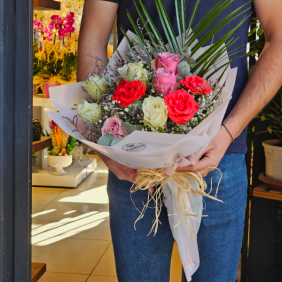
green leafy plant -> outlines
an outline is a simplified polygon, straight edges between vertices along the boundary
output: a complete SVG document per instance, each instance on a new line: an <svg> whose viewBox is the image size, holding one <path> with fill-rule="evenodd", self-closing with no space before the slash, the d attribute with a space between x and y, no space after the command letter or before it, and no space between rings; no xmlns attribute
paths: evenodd
<svg viewBox="0 0 282 282"><path fill-rule="evenodd" d="M256 40L251 43L250 46L250 50L253 56L259 57L265 45L265 36L264 31L257 17L254 17L252 20L251 26L254 26L250 32L249 33L249 37L251 37L254 35L256 36Z"/></svg>
<svg viewBox="0 0 282 282"><path fill-rule="evenodd" d="M268 122L267 133L268 131L271 135L273 133L278 136L279 139L282 139L282 90L281 88L278 94L280 99L279 103L278 103L273 100L266 106L259 117L262 120L260 121L264 121Z"/></svg>
<svg viewBox="0 0 282 282"><path fill-rule="evenodd" d="M76 138L72 137L69 139L69 141L67 145L66 152L67 150L68 155L71 155L73 152L73 150L75 146Z"/></svg>
<svg viewBox="0 0 282 282"><path fill-rule="evenodd" d="M251 12L249 8L245 9L249 2L243 5L226 16L222 16L223 12L236 0L219 0L207 13L194 28L192 32L191 28L201 0L197 0L192 13L191 19L187 22L185 7L185 0L175 0L176 16L179 36L180 40L178 41L170 20L164 7L162 0L155 0L159 16L167 41L172 52L181 54L187 59L191 67L191 73L198 71L198 75L202 77L212 70L216 66L217 70L209 74L206 78L208 79L215 73L221 69L225 68L222 75L219 79L220 80L230 64L238 58L230 60L228 63L222 63L225 58L224 53L235 43L237 39L232 38L233 33L249 18L245 15L242 20L232 29L219 40L214 41L214 36L229 24L247 12ZM136 9L146 32L148 34L151 45L155 48L157 52L168 51L153 21L141 0L139 0L141 11L135 2ZM147 52L152 52L146 49L146 43L144 37L139 28L134 22L128 12L128 17L139 40ZM197 59L197 61L193 60L193 55L203 46L212 40L212 45L201 55ZM241 51L238 48L228 52L230 57ZM124 29L121 30L127 38L130 47L134 46L134 42L130 40L126 34ZM214 22L218 22L212 28L207 31L208 27ZM191 49L190 46L199 38L199 41ZM152 59L155 57L151 54ZM221 46L225 43L225 46Z"/></svg>
<svg viewBox="0 0 282 282"><path fill-rule="evenodd" d="M50 133L46 130L44 134L44 132L42 132L42 136L46 137L50 137Z"/></svg>

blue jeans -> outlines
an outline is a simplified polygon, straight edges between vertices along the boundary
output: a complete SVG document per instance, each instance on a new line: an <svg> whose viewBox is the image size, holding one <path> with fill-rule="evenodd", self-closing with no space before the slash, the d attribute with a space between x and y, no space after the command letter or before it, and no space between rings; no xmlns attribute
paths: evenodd
<svg viewBox="0 0 282 282"><path fill-rule="evenodd" d="M129 189L132 185L128 182L120 180L110 171L108 182L108 188L110 211L110 222L116 265L117 276L119 282L169 282L171 257L174 240L169 225L167 211L163 206L160 218L161 224L156 235L146 236L150 231L154 217L154 209L147 209L144 217L136 225L136 232L133 225L139 214L131 201ZM198 236L198 242L200 257L200 266L192 278L193 282L235 282L242 240L246 202L247 183L245 159L245 154L225 154L219 166L223 176L217 197L225 202L223 204L206 198L206 210L202 213L209 217L203 217ZM139 211L147 200L147 191L138 191L131 196ZM213 177L213 196L216 189L220 174L217 170L209 173L205 180L209 186Z"/></svg>

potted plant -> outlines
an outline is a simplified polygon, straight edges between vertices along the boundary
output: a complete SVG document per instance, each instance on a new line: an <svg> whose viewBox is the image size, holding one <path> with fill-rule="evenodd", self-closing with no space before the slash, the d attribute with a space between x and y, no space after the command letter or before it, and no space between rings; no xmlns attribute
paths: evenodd
<svg viewBox="0 0 282 282"><path fill-rule="evenodd" d="M282 90L279 95L280 100L278 103L273 100L262 112L260 116L261 120L268 122L267 132L275 135L280 139L270 140L263 141L264 151L265 149L266 167L265 176L274 180L282 182Z"/></svg>
<svg viewBox="0 0 282 282"><path fill-rule="evenodd" d="M273 188L282 188L282 89L280 89L280 94L278 94L280 101L275 99L267 106L265 108L259 116L251 123L249 128L253 129L258 117L263 121L268 122L267 132L271 134L275 134L279 139L271 140L267 140L263 142L264 149L265 153L266 163L266 171L259 176L259 178ZM250 47L251 55L257 59L260 55L265 45L265 36L264 31L256 16L253 20L252 25L253 27L249 34L250 37L254 37L257 39L255 41L251 41ZM252 129L249 133L249 137L254 140L255 134ZM264 133L263 131L258 133ZM250 73L252 70L250 68Z"/></svg>
<svg viewBox="0 0 282 282"><path fill-rule="evenodd" d="M48 149L48 156L47 160L49 165L55 168L54 172L52 174L57 176L61 176L66 174L66 173L63 168L66 167L70 166L72 162L72 156L75 145L76 139L72 137L71 137L66 133L53 121L51 121L49 125L51 130L51 131L50 135L52 139L52 144Z"/></svg>

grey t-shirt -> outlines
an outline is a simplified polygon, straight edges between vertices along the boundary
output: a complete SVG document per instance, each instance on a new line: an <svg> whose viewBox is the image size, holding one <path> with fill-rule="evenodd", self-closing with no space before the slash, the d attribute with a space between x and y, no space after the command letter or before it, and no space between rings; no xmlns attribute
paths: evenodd
<svg viewBox="0 0 282 282"><path fill-rule="evenodd" d="M227 116L233 108L244 88L248 78L247 63L246 57L243 57L233 62L231 66L238 68L238 72L235 86L229 106L225 116ZM137 21L139 17L135 7L133 0L103 0L106 1L113 2L119 4L118 13L118 27L122 26L126 31L129 30L133 31L131 24L127 16L127 10L135 21ZM249 16L251 12L252 4L249 0L236 0L223 12L222 16L226 16L241 6L246 4L244 9L251 8L227 26L215 36L215 41L223 36L239 23L240 20L245 16ZM230 48L231 51L237 48L246 46L248 41L248 31L250 20L246 20L237 30L232 37L239 39ZM142 1L149 13L160 33L163 39L165 39L165 35L160 22L154 0L144 0ZM246 153L247 149L246 142L246 138L247 130L245 129L242 133L229 148L227 152L230 153ZM194 27L209 10L213 6L219 1L217 0L201 0L192 28ZM175 5L173 0L163 0L164 5L175 30L175 33L178 34L176 14L175 11ZM189 21L195 4L196 0L186 0L186 7L187 21ZM119 29L118 35L119 43L124 35L122 33ZM237 53L235 57L244 55L245 51L240 52L242 53ZM217 19L210 27L211 28L221 19ZM140 6L137 0L136 3Z"/></svg>

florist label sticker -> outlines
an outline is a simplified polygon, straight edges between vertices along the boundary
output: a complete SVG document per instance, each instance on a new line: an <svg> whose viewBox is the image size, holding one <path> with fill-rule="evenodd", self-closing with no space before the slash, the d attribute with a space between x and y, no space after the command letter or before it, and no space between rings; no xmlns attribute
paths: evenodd
<svg viewBox="0 0 282 282"><path fill-rule="evenodd" d="M125 151L130 152L138 152L143 150L146 149L146 145L141 143L130 143L125 145L121 148Z"/></svg>

